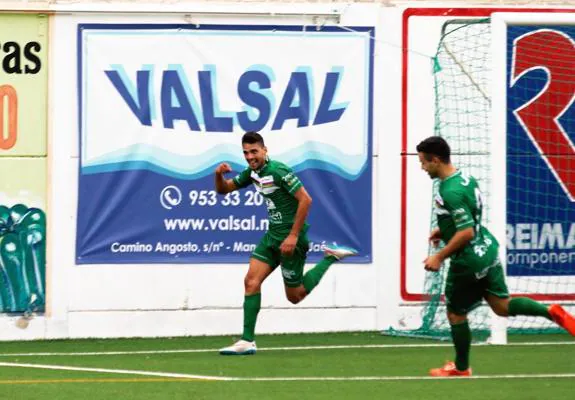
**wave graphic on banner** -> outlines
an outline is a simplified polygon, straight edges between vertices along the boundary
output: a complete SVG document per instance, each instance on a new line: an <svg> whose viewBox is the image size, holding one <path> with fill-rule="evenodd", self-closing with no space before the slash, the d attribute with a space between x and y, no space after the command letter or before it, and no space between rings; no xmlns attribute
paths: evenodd
<svg viewBox="0 0 575 400"><path fill-rule="evenodd" d="M235 171L240 171L247 167L245 160L239 153L238 147L229 145L218 145L202 154L194 155L187 155L177 154L146 144L137 144L110 153L83 163L82 168L82 174L94 174L130 170L149 170L163 175L181 179L197 179L212 174L215 166L222 162L229 162ZM305 142L307 143L284 153L274 154L270 157L279 160L292 167L296 172L307 169L318 169L331 172L349 180L354 180L361 175L367 165L367 158L365 154L359 155L349 155L343 153L333 146L318 142Z"/></svg>

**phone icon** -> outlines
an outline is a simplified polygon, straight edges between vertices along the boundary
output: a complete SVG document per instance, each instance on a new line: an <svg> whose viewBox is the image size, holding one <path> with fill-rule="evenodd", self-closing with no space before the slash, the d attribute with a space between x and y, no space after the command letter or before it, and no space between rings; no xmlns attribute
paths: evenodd
<svg viewBox="0 0 575 400"><path fill-rule="evenodd" d="M169 210L175 207L181 203L182 197L181 191L177 186L169 185L164 188L161 192L160 196L160 200L162 207Z"/></svg>

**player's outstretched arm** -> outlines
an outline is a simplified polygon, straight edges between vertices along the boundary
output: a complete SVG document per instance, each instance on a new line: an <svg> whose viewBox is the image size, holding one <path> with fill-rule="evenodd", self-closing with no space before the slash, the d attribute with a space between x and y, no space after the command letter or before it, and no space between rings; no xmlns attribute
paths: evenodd
<svg viewBox="0 0 575 400"><path fill-rule="evenodd" d="M215 174L215 189L218 194L226 194L235 190L238 190L233 180L225 178L224 174L232 171L231 166L227 163L222 163L216 167Z"/></svg>

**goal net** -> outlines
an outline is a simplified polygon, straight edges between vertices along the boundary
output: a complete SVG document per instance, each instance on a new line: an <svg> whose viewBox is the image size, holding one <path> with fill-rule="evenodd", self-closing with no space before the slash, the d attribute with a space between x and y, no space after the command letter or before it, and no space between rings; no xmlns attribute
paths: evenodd
<svg viewBox="0 0 575 400"><path fill-rule="evenodd" d="M519 38L533 31L533 27L514 27L523 30L509 35L507 64L520 71L507 73L507 147L504 167L500 170L491 150L493 141L506 132L494 128L492 121L492 27L489 19L460 19L447 21L443 26L441 37L433 63L435 98L435 134L445 138L452 147L452 163L477 178L484 198L483 224L490 228L493 222L493 205L494 174L506 174L506 238L499 238L507 274L507 284L512 295L525 295L543 302L560 302L573 312L572 304L575 298L575 205L569 198L569 189L575 192L569 178L575 182L575 151L568 135L575 139L575 112L570 106L574 95L575 87L558 84L545 87L550 79L544 69L537 71L533 59L544 61L548 55L559 57L566 51L567 44L560 34L541 36L522 47ZM414 330L385 332L393 334L449 340L450 333L443 296L447 265L438 273L426 273L424 287L426 301L421 310L421 326ZM563 331L544 318L514 317L507 322L507 333L558 333ZM495 318L485 304L471 313L469 318L475 340L482 341L489 338ZM556 63L553 80L574 82L575 49L571 49L565 60ZM546 103L536 98L540 90L557 90L546 94ZM555 145L561 132L566 135L563 147ZM438 189L437 181L429 197L430 203ZM429 229L437 226L433 212ZM517 76L529 68L535 68L535 72ZM552 121L559 116L559 129ZM439 250L429 247L429 254ZM538 105L525 107L531 101Z"/></svg>

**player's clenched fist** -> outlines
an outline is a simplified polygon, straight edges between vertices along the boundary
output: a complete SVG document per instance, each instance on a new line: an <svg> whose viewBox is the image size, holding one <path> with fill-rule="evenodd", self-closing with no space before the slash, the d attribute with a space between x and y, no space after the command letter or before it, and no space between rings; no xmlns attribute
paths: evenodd
<svg viewBox="0 0 575 400"><path fill-rule="evenodd" d="M215 171L216 174L223 174L229 172L233 171L232 170L231 166L227 163L220 163L222 164L218 165Z"/></svg>

